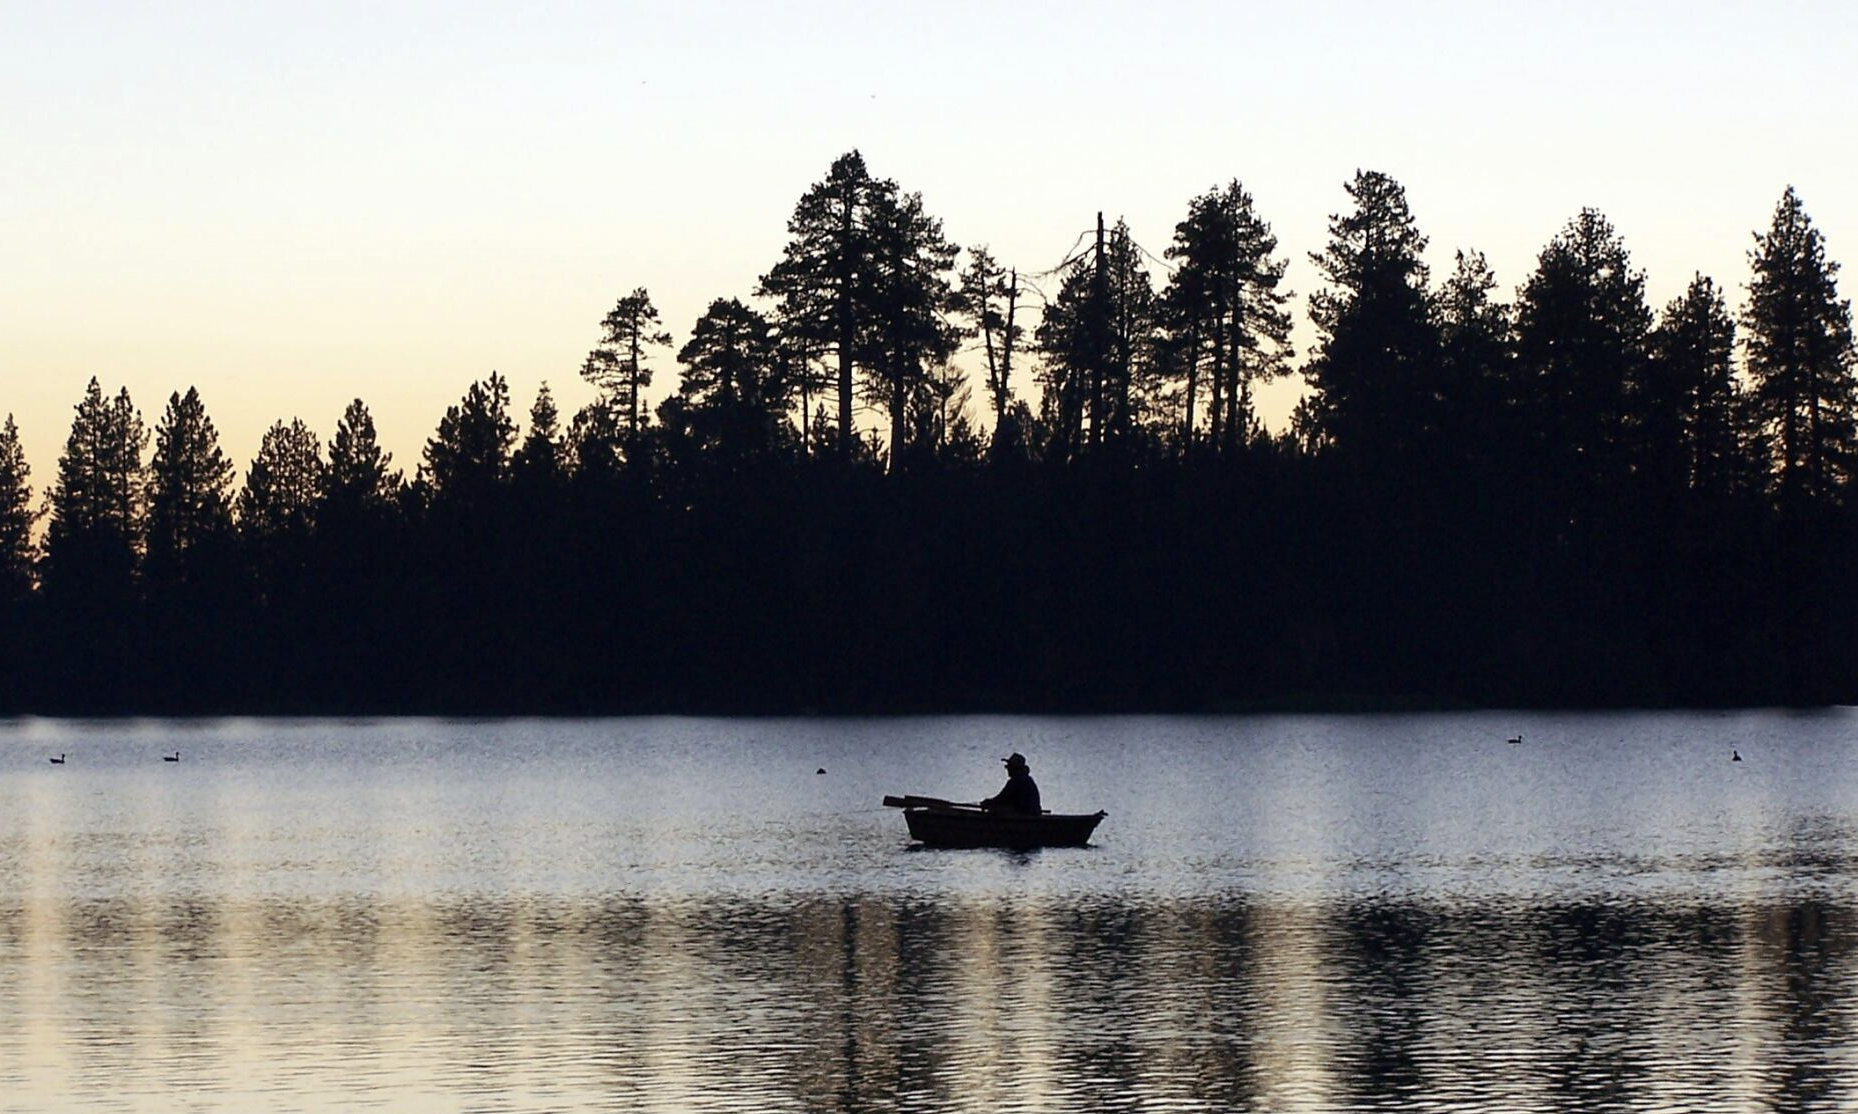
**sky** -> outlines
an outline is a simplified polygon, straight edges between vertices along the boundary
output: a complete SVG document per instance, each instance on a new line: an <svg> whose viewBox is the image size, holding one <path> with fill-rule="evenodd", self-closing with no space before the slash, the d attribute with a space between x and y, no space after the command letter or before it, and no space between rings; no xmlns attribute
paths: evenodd
<svg viewBox="0 0 1858 1114"><path fill-rule="evenodd" d="M1237 177L1278 234L1299 319L1320 280L1309 263L1357 168L1387 171L1405 186L1439 280L1459 247L1485 251L1507 296L1526 277L1542 247L1585 205L1611 218L1661 307L1701 271L1744 298L1748 250L1787 185L1796 185L1834 260L1858 260L1858 5L1826 3L1278 3L1060 2L518 3L514 2L112 3L0 0L0 414L15 414L39 491L46 489L87 380L129 389L152 429L170 392L197 386L241 475L271 422L300 416L327 439L349 398L364 398L397 465L411 470L444 409L493 369L508 378L521 416L546 380L568 414L594 396L576 374L607 310L626 291L646 286L679 344L712 298L747 297L781 250L794 202L847 149L924 201L950 237L1031 274L1052 269L1102 210L1160 256L1192 197ZM1266 423L1281 424L1299 389L1288 381L1260 395ZM664 352L651 399L675 389L675 362Z"/></svg>

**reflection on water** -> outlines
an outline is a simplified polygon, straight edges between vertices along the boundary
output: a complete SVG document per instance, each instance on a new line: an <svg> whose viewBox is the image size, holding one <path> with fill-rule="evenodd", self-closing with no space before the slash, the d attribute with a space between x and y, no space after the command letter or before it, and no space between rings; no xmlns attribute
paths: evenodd
<svg viewBox="0 0 1858 1114"><path fill-rule="evenodd" d="M13 763L0 797L0 1110L253 1109L800 1111L1839 1109L1855 1105L1853 826L1823 795L1773 780L1749 794L1692 794L1731 821L1628 854L1604 827L1493 844L1414 786L1360 784L1318 762L1290 796L1331 822L1287 833L1210 833L1132 817L1081 852L907 852L895 814L835 809L795 820L797 794L758 806L781 765L810 766L820 742L772 744L773 757L706 761L708 793L673 800L667 786L695 775L653 747L540 740L493 772L468 740L422 764L363 760L380 741L322 737L323 750L246 725L222 739L248 748L172 778L139 762L139 741L96 744L86 782ZM1670 819L1689 773L1638 765ZM1211 777L1230 755L1174 756L1229 802L1234 783ZM854 785L806 792L865 797L852 742L831 753ZM1505 790L1462 782L1454 806L1476 811ZM1803 743L1797 757L1823 783L1829 756ZM1587 815L1581 802L1539 803L1530 815Z"/></svg>
<svg viewBox="0 0 1858 1114"><path fill-rule="evenodd" d="M0 922L9 967L0 1012L25 1022L0 1029L1 1103L23 1111L68 1103L105 1110L175 1100L222 1110L286 1105L707 1110L1595 1109L1720 1107L1727 1097L1788 1109L1852 1103L1850 908L1811 902L1759 910L1706 906L1365 903L1301 906L1211 900L1053 908L1036 902L931 902L839 896L792 900L384 901L362 898L6 904Z"/></svg>

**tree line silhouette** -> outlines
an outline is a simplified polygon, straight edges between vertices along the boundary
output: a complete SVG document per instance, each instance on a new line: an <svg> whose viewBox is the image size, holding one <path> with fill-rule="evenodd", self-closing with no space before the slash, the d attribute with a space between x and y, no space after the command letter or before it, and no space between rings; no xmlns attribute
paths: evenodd
<svg viewBox="0 0 1858 1114"><path fill-rule="evenodd" d="M1357 172L1314 260L1324 285L1307 300L1315 346L1294 352L1285 255L1239 181L1192 198L1160 257L1102 218L1054 272L1025 277L981 247L957 249L917 195L873 175L852 151L798 200L785 247L751 295L713 300L674 355L680 384L652 413L642 398L672 342L644 287L619 299L580 370L600 396L564 422L545 384L520 431L507 382L493 371L446 411L409 479L382 449L365 403L350 403L326 445L301 419L272 425L239 485L197 391L173 394L150 435L130 395L89 382L41 509L10 416L0 434L0 708L16 711L430 712L1120 710L1415 704L1558 705L1820 703L1858 699L1858 510L1851 495L1858 437L1851 314L1821 236L1790 187L1751 248L1747 302L1737 314L1709 276L1655 313L1620 236L1598 211L1582 210L1554 237L1508 303L1483 256L1464 250L1436 283L1401 185L1383 173ZM1268 434L1254 410L1256 385L1295 371L1308 388L1286 431ZM980 359L985 422L955 356Z"/></svg>

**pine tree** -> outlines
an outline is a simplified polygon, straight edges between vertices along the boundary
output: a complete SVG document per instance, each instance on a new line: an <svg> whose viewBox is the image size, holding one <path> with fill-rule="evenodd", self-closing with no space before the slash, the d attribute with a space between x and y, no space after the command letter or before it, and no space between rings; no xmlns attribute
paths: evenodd
<svg viewBox="0 0 1858 1114"><path fill-rule="evenodd" d="M1440 348L1437 382L1438 426L1445 462L1479 470L1507 468L1519 441L1523 393L1517 385L1514 367L1515 338L1512 307L1492 298L1498 284L1482 252L1458 251L1453 272L1436 295Z"/></svg>
<svg viewBox="0 0 1858 1114"><path fill-rule="evenodd" d="M885 401L890 417L890 449L893 466L907 442L907 415L910 396L933 368L947 361L959 347L960 329L949 321L955 298L949 279L959 248L943 236L940 220L926 214L920 193L899 196L893 204L877 206L872 212L877 288L871 329L872 393Z"/></svg>
<svg viewBox="0 0 1858 1114"><path fill-rule="evenodd" d="M581 408L571 419L566 438L565 450L572 467L573 480L577 486L599 487L610 483L620 474L624 433L611 407L597 401Z"/></svg>
<svg viewBox="0 0 1858 1114"><path fill-rule="evenodd" d="M986 362L986 388L991 405L996 431L1002 426L1013 399L1011 383L1012 360L1025 329L1016 322L1018 290L1017 276L995 262L985 245L969 248L969 266L959 275L956 308L972 322L972 333L981 339Z"/></svg>
<svg viewBox="0 0 1858 1114"><path fill-rule="evenodd" d="M220 449L215 429L196 390L190 387L186 395L172 394L155 433L155 450L149 468L147 561L152 577L185 576L189 555L199 546L226 538L231 530L230 487L235 468Z"/></svg>
<svg viewBox="0 0 1858 1114"><path fill-rule="evenodd" d="M785 418L791 403L791 386L785 374L787 366L771 323L763 315L735 299L715 299L693 327L690 340L676 355L684 370L678 397L680 405L667 412L678 414L707 451L734 456L768 451L792 432Z"/></svg>
<svg viewBox="0 0 1858 1114"><path fill-rule="evenodd" d="M855 437L853 420L854 368L865 356L861 341L874 299L871 283L875 266L869 210L895 196L896 183L872 178L859 152L854 150L835 160L824 180L811 186L798 201L787 226L790 237L780 261L761 279L758 293L779 301L781 318L788 334L834 353L838 419L837 441L841 456L850 456Z"/></svg>
<svg viewBox="0 0 1858 1114"><path fill-rule="evenodd" d="M425 476L432 487L434 502L469 511L486 509L509 476L510 454L515 438L515 425L509 414L510 399L507 381L494 371L486 380L472 383L460 403L449 408L425 448Z"/></svg>
<svg viewBox="0 0 1858 1114"><path fill-rule="evenodd" d="M288 425L279 420L265 432L236 501L237 522L247 568L254 576L259 600L275 601L286 584L300 582L328 482L319 439L302 420L294 418Z"/></svg>
<svg viewBox="0 0 1858 1114"><path fill-rule="evenodd" d="M1551 481L1566 485L1565 495L1587 502L1625 482L1630 470L1630 438L1647 358L1652 314L1645 300L1645 276L1632 268L1629 255L1611 224L1597 210L1585 209L1540 253L1537 268L1520 291L1517 312L1518 367L1526 392L1533 430L1532 455Z"/></svg>
<svg viewBox="0 0 1858 1114"><path fill-rule="evenodd" d="M639 432L642 391L651 384L653 373L647 362L649 349L669 345L672 337L660 327L661 318L646 289L641 287L620 299L603 320L601 342L588 356L581 370L582 377L599 388L616 413L626 413L628 434L635 435Z"/></svg>
<svg viewBox="0 0 1858 1114"><path fill-rule="evenodd" d="M122 602L130 586L142 542L145 475L141 457L149 438L125 387L113 400L105 399L96 378L90 380L58 464L58 476L51 493L51 517L46 540L46 584L54 593L74 595L90 592L107 606Z"/></svg>
<svg viewBox="0 0 1858 1114"><path fill-rule="evenodd" d="M533 495L558 488L566 479L565 445L560 425L559 414L547 382L540 385L530 412L529 429L512 457L511 466L512 483Z"/></svg>
<svg viewBox="0 0 1858 1114"><path fill-rule="evenodd" d="M912 391L907 419L911 430L905 444L913 465L949 464L968 465L979 463L984 445L969 415L972 391L963 372L951 363L944 362L930 369Z"/></svg>
<svg viewBox="0 0 1858 1114"><path fill-rule="evenodd" d="M1440 418L1437 411L1440 340L1427 289L1429 273L1422 257L1428 240L1418 231L1401 186L1386 174L1360 170L1345 188L1355 209L1330 216L1328 248L1310 257L1331 287L1311 295L1309 312L1322 340L1302 374L1311 388L1311 415L1322 439L1342 450L1383 466L1399 459L1411 460L1422 447L1436 443Z"/></svg>
<svg viewBox="0 0 1858 1114"><path fill-rule="evenodd" d="M1045 308L1034 334L1039 360L1035 377L1041 389L1038 422L1043 458L1055 461L1069 461L1081 455L1088 444L1086 424L1093 370L1107 358L1104 350L1106 309L1101 303L1093 267L1085 260L1066 267L1057 294Z"/></svg>
<svg viewBox="0 0 1858 1114"><path fill-rule="evenodd" d="M10 413L0 428L0 605L12 605L24 600L32 591L37 550L33 537L33 528L41 512L33 507L30 474L13 417Z"/></svg>
<svg viewBox="0 0 1858 1114"><path fill-rule="evenodd" d="M1775 446L1776 489L1783 507L1801 502L1832 503L1855 470L1853 340L1850 301L1839 298L1836 281L1839 265L1826 259L1824 237L1812 223L1791 185L1777 206L1768 234L1756 234L1751 259L1754 273L1744 317L1748 371L1753 381L1756 415Z"/></svg>
<svg viewBox="0 0 1858 1114"><path fill-rule="evenodd" d="M371 413L362 400L354 399L345 409L330 443L328 467L325 476L324 504L349 517L383 512L395 505L402 480L400 473L389 470L393 456L380 447Z"/></svg>
<svg viewBox="0 0 1858 1114"><path fill-rule="evenodd" d="M1660 399L1659 412L1672 414L1674 422L1656 422L1645 431L1648 437L1648 463L1661 474L1662 486L1678 484L1707 497L1720 498L1744 487L1752 472L1742 453L1746 440L1742 427L1746 408L1734 374L1735 323L1728 310L1722 290L1707 277L1695 275L1684 296L1668 303L1652 338L1651 380Z"/></svg>
<svg viewBox="0 0 1858 1114"><path fill-rule="evenodd" d="M266 539L305 534L314 526L317 507L328 481L319 438L301 419L293 419L288 425L278 420L265 433L237 501L239 528L249 538Z"/></svg>
<svg viewBox="0 0 1858 1114"><path fill-rule="evenodd" d="M1157 320L1157 303L1152 281L1126 223L1120 220L1106 234L1101 249L1081 257L1065 268L1059 292L1044 314L1035 335L1041 357L1038 378L1043 387L1041 426L1046 430L1047 454L1060 459L1131 436L1145 394Z"/></svg>
<svg viewBox="0 0 1858 1114"><path fill-rule="evenodd" d="M786 321L779 318L777 309L775 340L782 378L788 385L790 395L799 407L795 424L800 433L802 455L810 455L819 443L807 419L813 412L814 400L828 392L832 384L832 374L821 358L822 347L790 327Z"/></svg>
<svg viewBox="0 0 1858 1114"><path fill-rule="evenodd" d="M1287 263L1273 257L1278 244L1269 226L1256 213L1252 197L1235 181L1193 199L1165 255L1178 264L1165 297L1177 355L1174 372L1184 379L1183 436L1189 444L1196 437L1196 407L1203 363L1211 374L1207 385L1210 440L1222 452L1249 440L1256 426L1252 403L1252 384L1286 373L1293 353L1289 343L1290 319L1283 307L1290 294L1279 289Z"/></svg>
<svg viewBox="0 0 1858 1114"><path fill-rule="evenodd" d="M1106 442L1121 444L1129 440L1152 401L1154 390L1154 351L1159 320L1157 296L1140 247L1136 244L1125 221L1119 218L1105 241L1102 284L1105 315L1105 354L1100 387L1095 393L1097 415L1093 416L1093 440L1099 447Z"/></svg>
<svg viewBox="0 0 1858 1114"><path fill-rule="evenodd" d="M676 356L684 368L680 392L695 404L728 407L741 405L784 412L786 390L772 326L764 316L735 299L715 299L693 327L691 337Z"/></svg>
<svg viewBox="0 0 1858 1114"><path fill-rule="evenodd" d="M955 302L948 278L958 249L943 236L940 221L926 214L919 194L902 195L894 181L872 178L856 150L835 160L825 180L810 187L797 204L788 226L791 237L779 262L762 278L758 293L777 299L783 324L795 336L834 352L836 360L840 452L849 456L856 438L853 422L854 368L864 372L870 392L889 410L893 453L904 441L906 400L927 369L953 353L960 333L945 320Z"/></svg>

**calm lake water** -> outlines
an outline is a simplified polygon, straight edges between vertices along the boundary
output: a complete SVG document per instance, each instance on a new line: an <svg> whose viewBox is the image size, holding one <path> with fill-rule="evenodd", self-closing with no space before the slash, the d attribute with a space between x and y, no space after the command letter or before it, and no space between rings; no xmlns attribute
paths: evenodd
<svg viewBox="0 0 1858 1114"><path fill-rule="evenodd" d="M0 1110L417 1110L832 1111L1835 1110L1858 1104L1858 715L1822 713L1096 719L0 722ZM1090 848L1029 853L912 850L886 792L977 798L999 789L1001 754L1024 751L1054 811L1109 811Z"/></svg>

